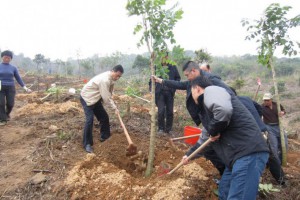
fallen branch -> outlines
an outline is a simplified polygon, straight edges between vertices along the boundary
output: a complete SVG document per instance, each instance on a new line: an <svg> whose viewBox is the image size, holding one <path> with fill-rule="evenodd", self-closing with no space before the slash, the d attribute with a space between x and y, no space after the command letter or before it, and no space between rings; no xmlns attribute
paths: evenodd
<svg viewBox="0 0 300 200"><path fill-rule="evenodd" d="M35 169L31 171L37 173L43 172L41 173L53 173L53 171L47 170L43 170Z"/></svg>
<svg viewBox="0 0 300 200"><path fill-rule="evenodd" d="M148 103L150 103L150 101L148 100L133 94L130 94L133 96L147 102Z"/></svg>
<svg viewBox="0 0 300 200"><path fill-rule="evenodd" d="M51 93L48 94L44 97L39 99L41 100L39 101L42 101L46 99L53 94Z"/></svg>

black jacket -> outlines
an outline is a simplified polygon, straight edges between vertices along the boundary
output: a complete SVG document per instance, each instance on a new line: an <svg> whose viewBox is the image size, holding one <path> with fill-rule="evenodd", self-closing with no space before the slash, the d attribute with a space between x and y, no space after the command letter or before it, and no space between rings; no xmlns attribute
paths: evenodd
<svg viewBox="0 0 300 200"><path fill-rule="evenodd" d="M219 157L227 167L231 169L235 161L240 158L247 155L258 152L270 152L258 126L253 117L243 104L239 100L236 96L228 94L228 92L220 87L210 86L205 89L205 93L198 98L199 105L197 105L199 109L199 117L203 125L210 135L213 136L220 134L220 139L212 143L213 148Z"/></svg>
<svg viewBox="0 0 300 200"><path fill-rule="evenodd" d="M202 122L201 121L198 115L199 111L199 109L197 105L195 103L192 97L191 90L191 85L190 81L178 82L179 81L164 80L162 85L167 85L165 86L181 90L187 90L186 101L186 106L188 111L196 125L198 125ZM229 93L233 95L234 94L230 88L222 81L220 77L211 73L208 73L204 71L199 69L200 73L200 76L204 76L211 80L212 84L216 86L219 86L226 89Z"/></svg>
<svg viewBox="0 0 300 200"><path fill-rule="evenodd" d="M178 71L177 67L172 65L168 64L168 70L169 70L168 74L169 80L180 81L181 79L181 78ZM156 83L155 86L155 95L158 96L163 91L169 91L174 95L177 89L168 87L167 86L162 84ZM149 91L151 91L151 78L149 81Z"/></svg>

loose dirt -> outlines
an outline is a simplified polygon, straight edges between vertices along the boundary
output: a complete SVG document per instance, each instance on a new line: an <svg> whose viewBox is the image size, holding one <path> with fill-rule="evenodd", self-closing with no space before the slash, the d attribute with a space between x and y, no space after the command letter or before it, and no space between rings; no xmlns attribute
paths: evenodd
<svg viewBox="0 0 300 200"><path fill-rule="evenodd" d="M96 123L94 129L94 154L87 154L82 148L82 132L85 118L78 97L66 95L59 101L51 97L41 101L45 94L31 93L33 94L18 94L16 98L16 105L12 114L12 119L6 126L0 127L0 199L111 199L218 199L213 192L217 187L213 179L220 178L217 171L210 162L202 158L193 161L189 164L182 167L172 175L166 175L167 172L178 164L190 146L182 142L175 142L176 150L168 142L169 136L156 137L156 150L154 164L154 170L151 176L146 178L144 175L148 159L150 124L149 105L127 96L117 95L113 97L121 110L122 118L134 143L138 149L138 154L131 157L126 156L127 141L119 122L113 111L109 111L112 135L108 140L102 143L98 140L99 136L99 129ZM289 187L280 189L281 193L273 193L266 197L260 195L257 199L300 199L300 193L298 189L300 184L300 148L298 139L290 139L290 150L288 154L288 165L284 167L289 183ZM180 105L176 108L173 136L183 136L183 127L178 128L185 118L178 115L186 108ZM277 186L267 169L263 176L263 183L271 183ZM143 97L149 99L148 95Z"/></svg>

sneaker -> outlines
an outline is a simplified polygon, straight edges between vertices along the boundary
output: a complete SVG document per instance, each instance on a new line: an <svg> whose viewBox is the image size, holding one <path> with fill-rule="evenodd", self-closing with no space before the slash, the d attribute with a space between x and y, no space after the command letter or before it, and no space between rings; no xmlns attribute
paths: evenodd
<svg viewBox="0 0 300 200"><path fill-rule="evenodd" d="M7 121L0 121L0 126L3 126L7 124Z"/></svg>
<svg viewBox="0 0 300 200"><path fill-rule="evenodd" d="M91 145L89 144L88 143L85 147L85 151L89 153L93 153L93 150Z"/></svg>

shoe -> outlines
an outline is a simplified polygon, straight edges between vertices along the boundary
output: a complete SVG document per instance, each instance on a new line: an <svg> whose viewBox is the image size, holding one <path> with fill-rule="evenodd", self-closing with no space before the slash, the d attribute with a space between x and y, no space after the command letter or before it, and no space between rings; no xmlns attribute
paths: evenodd
<svg viewBox="0 0 300 200"><path fill-rule="evenodd" d="M7 121L0 121L0 126L3 126L7 124Z"/></svg>
<svg viewBox="0 0 300 200"><path fill-rule="evenodd" d="M89 153L93 153L93 150L91 145L89 144L88 143L85 147L85 151Z"/></svg>
<svg viewBox="0 0 300 200"><path fill-rule="evenodd" d="M103 142L110 138L110 136L109 136L106 138L102 138L102 136L101 135L99 140L101 141L99 142Z"/></svg>

